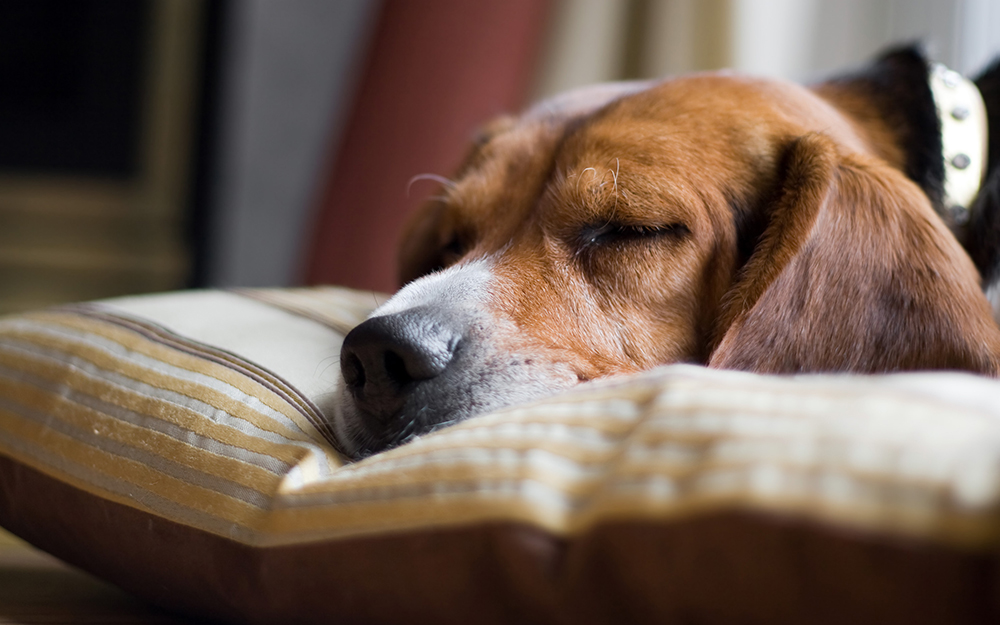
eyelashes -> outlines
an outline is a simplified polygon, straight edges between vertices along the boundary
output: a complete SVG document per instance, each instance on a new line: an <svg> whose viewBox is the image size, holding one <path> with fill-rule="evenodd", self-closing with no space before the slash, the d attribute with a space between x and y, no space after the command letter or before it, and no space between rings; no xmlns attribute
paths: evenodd
<svg viewBox="0 0 1000 625"><path fill-rule="evenodd" d="M440 256L443 264L447 265L455 261L465 253L467 246L465 241L457 235L453 235L449 241L440 249Z"/></svg>
<svg viewBox="0 0 1000 625"><path fill-rule="evenodd" d="M597 225L585 226L578 231L576 237L576 254L589 256L603 249L621 249L631 246L667 244L683 240L690 234L690 229L682 223L658 224L634 224L607 222ZM469 250L469 238L455 233L438 249L432 261L422 275L439 271L459 261Z"/></svg>
<svg viewBox="0 0 1000 625"><path fill-rule="evenodd" d="M683 224L622 224L613 222L595 226L589 226L584 228L579 237L583 248L589 248L636 243L654 243L666 240L678 240L690 234L690 230Z"/></svg>
<svg viewBox="0 0 1000 625"><path fill-rule="evenodd" d="M432 262L428 264L428 268L420 275L425 275L442 270L459 260L466 253L467 243L457 235L453 235L444 246L440 247L437 251Z"/></svg>

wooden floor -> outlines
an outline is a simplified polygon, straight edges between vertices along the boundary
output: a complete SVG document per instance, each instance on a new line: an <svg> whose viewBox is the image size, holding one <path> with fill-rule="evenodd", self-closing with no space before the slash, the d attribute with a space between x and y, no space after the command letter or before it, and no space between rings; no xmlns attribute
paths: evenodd
<svg viewBox="0 0 1000 625"><path fill-rule="evenodd" d="M0 625L110 624L114 625L137 624L178 625L194 623L162 612L134 598L113 586L66 565L0 530Z"/></svg>

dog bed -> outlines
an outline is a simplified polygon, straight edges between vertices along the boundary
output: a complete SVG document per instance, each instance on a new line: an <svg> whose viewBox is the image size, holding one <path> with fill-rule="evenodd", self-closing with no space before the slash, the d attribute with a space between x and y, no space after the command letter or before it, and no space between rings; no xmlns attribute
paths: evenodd
<svg viewBox="0 0 1000 625"><path fill-rule="evenodd" d="M868 377L826 376L770 377L680 364L587 385L545 400L478 417L353 464L337 453L326 419L334 408L341 339L383 296L329 287L316 289L200 291L118 299L12 316L0 320L0 525L45 550L170 611L233 622L288 623L986 623L1000 619L1000 382L956 373L923 373Z"/></svg>

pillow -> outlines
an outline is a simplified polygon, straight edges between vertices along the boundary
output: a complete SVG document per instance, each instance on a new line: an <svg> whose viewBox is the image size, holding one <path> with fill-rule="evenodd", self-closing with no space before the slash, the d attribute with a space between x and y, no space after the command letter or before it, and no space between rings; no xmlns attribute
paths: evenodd
<svg viewBox="0 0 1000 625"><path fill-rule="evenodd" d="M331 288L282 290L202 291L119 299L8 317L0 321L0 525L40 547L162 607L197 616L237 622L489 623L748 622L955 623L995 622L999 615L1000 387L996 381L955 373L848 376L772 377L678 365L587 385L545 400L478 417L353 464L337 454L327 423L335 391L340 340L383 296Z"/></svg>

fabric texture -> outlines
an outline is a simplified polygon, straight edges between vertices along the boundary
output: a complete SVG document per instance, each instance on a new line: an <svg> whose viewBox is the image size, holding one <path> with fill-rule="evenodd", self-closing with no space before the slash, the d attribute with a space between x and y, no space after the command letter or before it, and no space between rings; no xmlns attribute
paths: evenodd
<svg viewBox="0 0 1000 625"><path fill-rule="evenodd" d="M1000 382L956 373L926 373L868 377L826 376L772 377L678 365L590 384L548 399L475 418L356 463L344 462L330 433L341 339L383 296L328 287L312 289L191 292L111 300L0 319L0 525L58 556L167 608L236 622L589 623L633 622L772 623L995 622L1000 614Z"/></svg>

